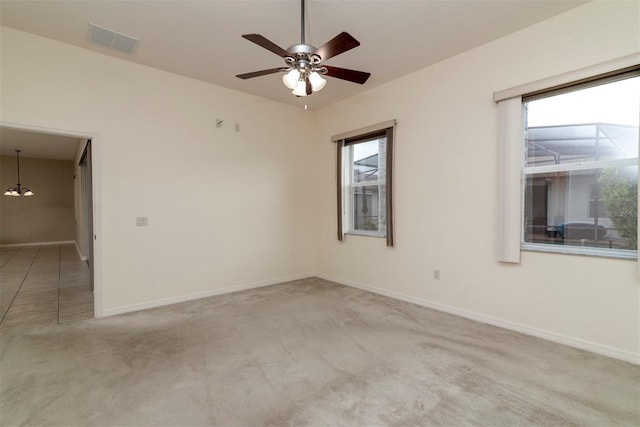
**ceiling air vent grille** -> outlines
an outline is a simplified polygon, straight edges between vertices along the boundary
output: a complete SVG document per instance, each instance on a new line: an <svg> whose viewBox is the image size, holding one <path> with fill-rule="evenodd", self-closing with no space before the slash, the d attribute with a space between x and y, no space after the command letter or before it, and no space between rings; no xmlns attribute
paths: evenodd
<svg viewBox="0 0 640 427"><path fill-rule="evenodd" d="M139 40L133 37L90 23L89 26L89 41L92 43L107 47L124 53L131 54L135 51Z"/></svg>

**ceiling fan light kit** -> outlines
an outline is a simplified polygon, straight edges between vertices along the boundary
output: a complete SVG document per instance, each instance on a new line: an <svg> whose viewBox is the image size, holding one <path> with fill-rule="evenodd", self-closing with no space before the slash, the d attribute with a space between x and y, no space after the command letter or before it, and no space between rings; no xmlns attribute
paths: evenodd
<svg viewBox="0 0 640 427"><path fill-rule="evenodd" d="M301 43L291 46L286 50L277 45L259 34L246 34L242 37L276 54L284 59L286 67L275 68L237 75L238 78L247 79L279 72L285 72L282 79L285 86L292 90L292 94L300 97L310 95L323 89L327 82L322 76L324 75L360 84L364 84L370 76L370 73L342 68L324 66L322 62L356 47L361 44L348 33L343 32L319 48L305 44L305 28L304 24L305 8L305 0L301 0Z"/></svg>

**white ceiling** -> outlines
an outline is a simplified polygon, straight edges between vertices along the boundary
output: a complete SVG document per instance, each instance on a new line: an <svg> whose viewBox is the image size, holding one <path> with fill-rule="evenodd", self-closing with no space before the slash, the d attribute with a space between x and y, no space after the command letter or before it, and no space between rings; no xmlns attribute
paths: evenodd
<svg viewBox="0 0 640 427"><path fill-rule="evenodd" d="M300 42L300 0L177 0L168 1L40 0L0 0L0 21L2 25L39 35L108 55L296 106L318 109L359 93L564 12L587 2L583 0L306 0L306 43L318 47L344 30L360 41L361 46L327 61L329 65L370 72L372 76L364 86L330 78L325 88L309 97L296 98L282 85L280 73L247 80L236 79L236 74L284 66L284 61L274 54L242 38L241 34L258 33L284 48ZM78 140L74 138L0 127L0 154L13 156L15 148L23 150L21 156L73 160ZM88 42L88 23L93 23L139 39L140 43L131 56Z"/></svg>
<svg viewBox="0 0 640 427"><path fill-rule="evenodd" d="M370 72L372 77L363 86L331 78L323 90L309 97L296 98L282 85L280 73L247 80L236 79L236 74L284 66L284 61L276 55L242 38L241 34L258 33L284 48L300 43L300 0L240 0L106 1L102 0L68 1L16 1L0 0L0 24L91 50L296 106L317 109L400 77L452 56L569 10L587 2L579 0L307 0L306 42L318 47L344 30L360 41L361 46L326 61L330 65ZM88 23L93 23L139 39L139 45L132 56L88 43Z"/></svg>
<svg viewBox="0 0 640 427"><path fill-rule="evenodd" d="M78 138L23 130L6 127L0 127L0 155L16 157L15 149L23 150L20 154L21 158L25 157L62 160L74 160L79 140Z"/></svg>

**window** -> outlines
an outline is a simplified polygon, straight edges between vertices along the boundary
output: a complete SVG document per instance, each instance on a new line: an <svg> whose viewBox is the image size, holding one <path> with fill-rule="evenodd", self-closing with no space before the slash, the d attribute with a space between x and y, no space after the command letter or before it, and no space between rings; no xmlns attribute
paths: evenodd
<svg viewBox="0 0 640 427"><path fill-rule="evenodd" d="M570 246L569 251L589 253L585 248L594 248L593 253L625 255L624 251L637 251L637 204L640 77L633 76L622 79L592 81L585 87L578 86L572 90L563 89L560 94L553 92L523 98L524 142L524 168L523 248L548 250L543 245Z"/></svg>
<svg viewBox="0 0 640 427"><path fill-rule="evenodd" d="M498 102L499 122L498 149L498 259L505 262L520 262L520 249L637 259L638 155L640 116L640 55L634 55L496 93L493 99Z"/></svg>
<svg viewBox="0 0 640 427"><path fill-rule="evenodd" d="M386 152L386 138L382 135L366 141L352 143L343 147L344 170L343 179L345 190L344 204L348 219L347 232L384 236L386 232L386 190L385 186Z"/></svg>
<svg viewBox="0 0 640 427"><path fill-rule="evenodd" d="M337 142L338 158L337 170L338 216L338 240L344 240L344 234L355 234L379 237L386 237L388 246L393 246L392 195L391 179L393 134L395 120L389 128L389 122L346 134L336 136L331 139Z"/></svg>

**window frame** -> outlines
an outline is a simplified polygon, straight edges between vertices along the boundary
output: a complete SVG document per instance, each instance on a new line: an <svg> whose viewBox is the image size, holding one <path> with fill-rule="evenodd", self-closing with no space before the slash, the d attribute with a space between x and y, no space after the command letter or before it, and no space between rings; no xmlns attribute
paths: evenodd
<svg viewBox="0 0 640 427"><path fill-rule="evenodd" d="M337 224L337 236L339 241L344 241L347 234L373 237L378 238L386 238L386 244L390 247L394 246L393 197L393 152L396 120L390 120L376 125L336 135L331 138L336 144L337 149L336 162ZM383 183L385 187L386 197L385 209L386 227L385 232L373 231L345 229L345 225L349 223L350 210L349 201L352 188L375 185L379 187ZM383 181L357 183L354 187L352 183L346 184L346 178L352 171L353 165L344 161L345 147L353 146L359 143L363 143L384 137L386 140L385 178ZM350 148L349 153L353 152Z"/></svg>
<svg viewBox="0 0 640 427"><path fill-rule="evenodd" d="M523 160L522 175L522 215L519 221L523 222L520 246L523 250L595 256L611 258L638 259L638 250L604 248L573 245L554 245L547 243L530 242L525 241L527 229L524 225L525 213L525 201L527 177L537 174L560 172L588 171L609 168L622 168L632 166L638 166L638 157L634 158L583 161L572 163L537 166L527 166L523 158L527 148L523 132L522 139ZM616 71L581 81L564 85L558 88L538 91L533 95L523 95L521 99L523 120L525 121L525 110L523 106L528 102L599 86L627 79L640 77L640 66Z"/></svg>
<svg viewBox="0 0 640 427"><path fill-rule="evenodd" d="M524 242L524 203L526 179L524 163L524 132L523 99L532 100L536 97L545 97L565 91L572 91L581 86L604 84L606 79L616 80L627 78L640 72L640 52L610 61L494 93L494 100L498 105L498 164L497 237L497 257L499 262L520 263L520 251L529 251L594 256L622 259L638 259L638 251L592 248L576 246L564 246ZM626 162L611 161L611 164L619 165ZM586 169L586 162L576 168ZM598 164L597 168L602 168L603 162L593 162ZM633 166L638 165L637 158Z"/></svg>
<svg viewBox="0 0 640 427"><path fill-rule="evenodd" d="M386 237L387 232L386 215L385 211L385 224L384 230L379 230L373 231L356 229L354 223L354 211L355 207L353 206L354 192L356 188L371 187L378 187L378 192L381 185L386 186L386 158L385 161L385 180L353 182L354 172L354 163L353 150L356 145L378 140L383 138L388 139L385 130L362 138L356 138L353 140L346 140L342 148L343 149L343 160L345 160L344 153L347 152L349 156L348 161L343 161L343 223L347 226L343 233L348 234L368 236L383 238ZM385 196L385 210L387 204Z"/></svg>

